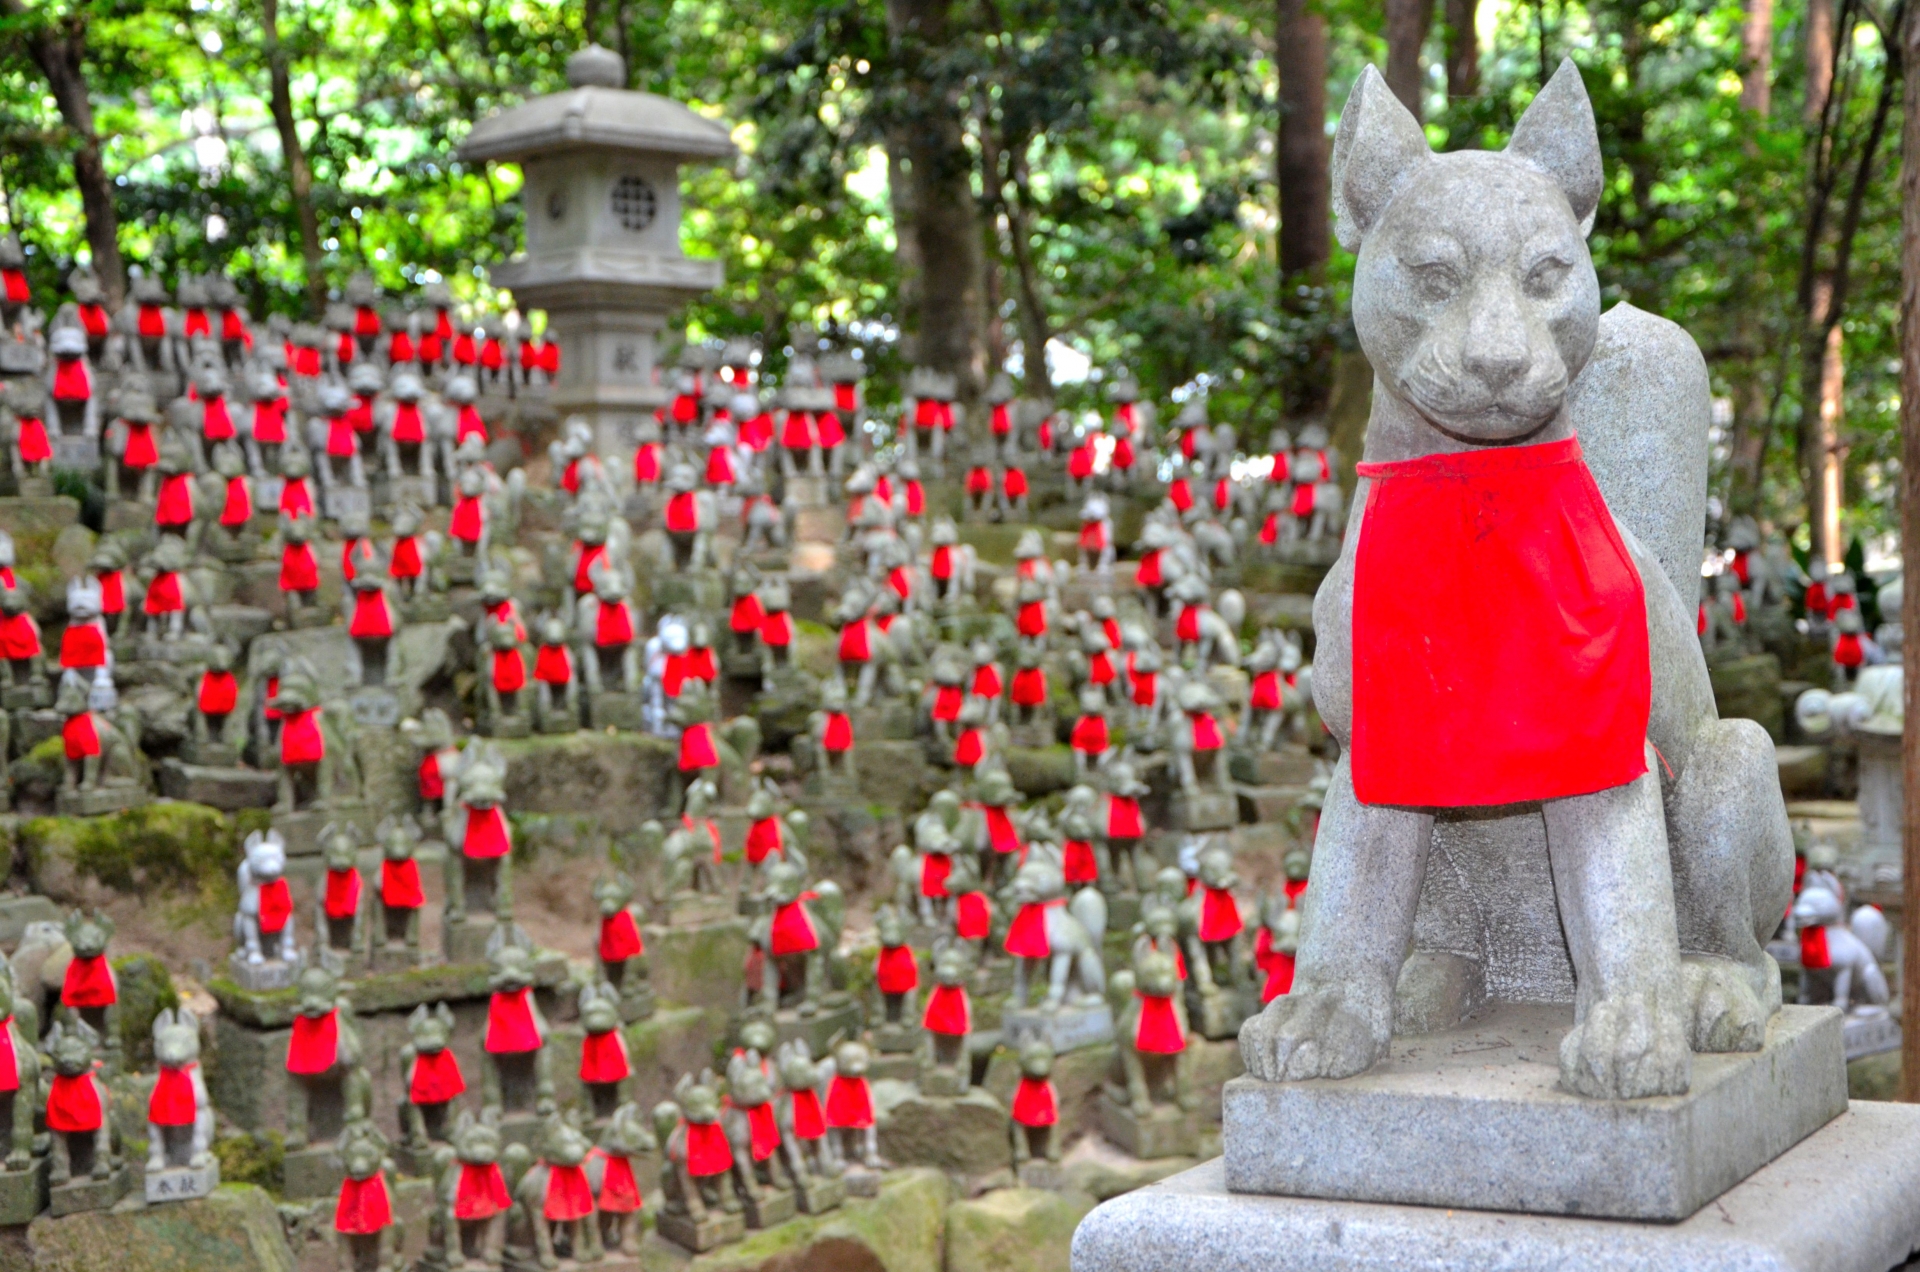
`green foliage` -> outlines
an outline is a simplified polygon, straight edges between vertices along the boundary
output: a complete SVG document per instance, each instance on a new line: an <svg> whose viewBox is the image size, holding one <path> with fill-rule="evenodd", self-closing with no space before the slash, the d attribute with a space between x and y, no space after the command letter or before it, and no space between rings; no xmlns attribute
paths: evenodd
<svg viewBox="0 0 1920 1272"><path fill-rule="evenodd" d="M258 1186L277 1196L284 1187L285 1150L282 1134L277 1131L257 1131L249 1133L235 1133L215 1137L212 1150L220 1165L221 1180L224 1185L249 1184Z"/></svg>
<svg viewBox="0 0 1920 1272"><path fill-rule="evenodd" d="M125 894L158 890L208 906L231 906L236 889L232 873L240 859L244 834L239 822L205 806L180 802L150 804L108 816L85 818L45 817L28 820L19 830L21 847L36 873L47 868L51 856L59 855L67 868ZM59 738L48 743L58 755Z"/></svg>
<svg viewBox="0 0 1920 1272"><path fill-rule="evenodd" d="M181 1003L166 966L151 954L134 954L111 959L119 994L121 1038L130 1067L138 1070L154 1063L152 1032L154 1020L162 1010L177 1008Z"/></svg>

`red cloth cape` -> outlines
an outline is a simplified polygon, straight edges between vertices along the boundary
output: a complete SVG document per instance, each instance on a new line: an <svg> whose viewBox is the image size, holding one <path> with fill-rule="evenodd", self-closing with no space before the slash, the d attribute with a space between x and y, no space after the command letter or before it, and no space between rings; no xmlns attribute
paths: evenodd
<svg viewBox="0 0 1920 1272"><path fill-rule="evenodd" d="M287 880L283 877L260 885L258 917L260 929L266 933L278 933L285 928L293 910L290 888Z"/></svg>
<svg viewBox="0 0 1920 1272"><path fill-rule="evenodd" d="M1056 1090L1050 1080L1023 1075L1015 1093L1010 1114L1017 1124L1029 1127L1053 1126L1058 1121L1058 1102Z"/></svg>
<svg viewBox="0 0 1920 1272"><path fill-rule="evenodd" d="M311 1075L326 1072L336 1062L338 1047L338 1029L337 1008L317 1018L298 1013L293 1019L286 1066L287 1072L298 1075Z"/></svg>
<svg viewBox="0 0 1920 1272"><path fill-rule="evenodd" d="M632 1073L625 1039L617 1028L603 1033L584 1034L578 1078L584 1083L618 1083L629 1077Z"/></svg>
<svg viewBox="0 0 1920 1272"><path fill-rule="evenodd" d="M1199 939L1205 942L1229 940L1243 929L1244 924L1236 902L1230 891L1205 886L1198 932Z"/></svg>
<svg viewBox="0 0 1920 1272"><path fill-rule="evenodd" d="M343 1179L338 1197L334 1223L337 1231L345 1234L368 1235L380 1232L392 1223L391 1203L384 1175L377 1173L364 1180Z"/></svg>
<svg viewBox="0 0 1920 1272"><path fill-rule="evenodd" d="M598 955L601 961L607 963L619 962L644 954L644 944L631 908L623 908L601 919L598 946Z"/></svg>
<svg viewBox="0 0 1920 1272"><path fill-rule="evenodd" d="M410 857L400 860L382 859L380 893L382 904L389 909L418 909L424 905L424 894L417 860Z"/></svg>
<svg viewBox="0 0 1920 1272"><path fill-rule="evenodd" d="M491 995L488 1011L488 1023L484 1043L485 1050L491 1054L524 1053L539 1050L543 1041L533 1018L530 987L514 991L497 991Z"/></svg>
<svg viewBox="0 0 1920 1272"><path fill-rule="evenodd" d="M462 842L462 854L471 859L490 859L505 856L511 851L510 833L503 810L499 805L482 808L469 805L465 832Z"/></svg>
<svg viewBox="0 0 1920 1272"><path fill-rule="evenodd" d="M448 1102L463 1094L467 1088L457 1058L451 1048L444 1048L437 1052L417 1052L409 1079L409 1100L418 1105Z"/></svg>
<svg viewBox="0 0 1920 1272"><path fill-rule="evenodd" d="M830 1084L826 1107L827 1122L830 1127L845 1129L864 1129L874 1124L870 1085L865 1077L853 1077L837 1074Z"/></svg>
<svg viewBox="0 0 1920 1272"><path fill-rule="evenodd" d="M965 988L961 986L936 985L929 996L923 1017L923 1027L931 1033L949 1036L966 1036L970 1031L970 1007Z"/></svg>
<svg viewBox="0 0 1920 1272"><path fill-rule="evenodd" d="M1171 998L1135 993L1141 1004L1135 1042L1137 1051L1155 1054L1174 1054L1184 1050L1185 1040Z"/></svg>
<svg viewBox="0 0 1920 1272"><path fill-rule="evenodd" d="M818 1139L824 1135L827 1128L819 1097L813 1088L803 1088L790 1093L793 1129L797 1138L804 1140Z"/></svg>
<svg viewBox="0 0 1920 1272"><path fill-rule="evenodd" d="M593 1213L594 1205L591 1188L583 1168L578 1165L563 1165L548 1163L548 1177L542 1212L544 1218L552 1223L584 1219Z"/></svg>
<svg viewBox="0 0 1920 1272"><path fill-rule="evenodd" d="M180 1126L191 1125L196 1121L197 1107L191 1072L193 1062L178 1068L159 1066L157 1079L149 1101L148 1122L160 1126Z"/></svg>
<svg viewBox="0 0 1920 1272"><path fill-rule="evenodd" d="M880 992L887 995L898 995L910 992L918 987L918 972L917 963L912 948L904 946L882 946L876 968L876 985Z"/></svg>
<svg viewBox="0 0 1920 1272"><path fill-rule="evenodd" d="M1362 803L1428 807L1485 806L1558 798L1620 786L1642 776L1650 700L1649 644L1642 581L1573 437L1559 442L1440 455L1358 468L1370 482L1354 575L1352 770L1356 796Z"/></svg>
<svg viewBox="0 0 1920 1272"><path fill-rule="evenodd" d="M53 1074L46 1112L46 1124L49 1130L64 1133L94 1132L100 1128L103 1116L103 1104L100 1091L93 1072L89 1071L78 1075Z"/></svg>
<svg viewBox="0 0 1920 1272"><path fill-rule="evenodd" d="M730 1143L719 1123L698 1123L686 1122L687 1168L689 1173L697 1179L725 1173L733 1167L733 1157Z"/></svg>
<svg viewBox="0 0 1920 1272"><path fill-rule="evenodd" d="M74 1008L93 1008L109 1006L117 1003L117 987L105 954L88 957L74 956L69 963L64 977L60 998L63 1006Z"/></svg>
<svg viewBox="0 0 1920 1272"><path fill-rule="evenodd" d="M497 1162L482 1163L462 1163L455 1198L455 1219L460 1220L487 1220L511 1207L511 1198Z"/></svg>

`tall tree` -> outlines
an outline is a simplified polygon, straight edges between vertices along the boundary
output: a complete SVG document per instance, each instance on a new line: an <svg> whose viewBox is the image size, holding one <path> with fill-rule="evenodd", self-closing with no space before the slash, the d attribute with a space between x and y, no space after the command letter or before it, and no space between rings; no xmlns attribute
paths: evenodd
<svg viewBox="0 0 1920 1272"><path fill-rule="evenodd" d="M1803 109L1805 119L1811 123L1818 121L1826 108L1832 88L1835 62L1834 28L1835 16L1833 0L1807 0L1804 43L1806 88Z"/></svg>
<svg viewBox="0 0 1920 1272"><path fill-rule="evenodd" d="M88 14L79 6L57 16L29 7L24 0L0 0L0 14L12 19L27 52L44 77L74 146L72 161L74 181L80 195L93 267L111 307L117 307L125 293L126 275L118 240L119 218L112 181L107 174L95 121L87 68Z"/></svg>
<svg viewBox="0 0 1920 1272"><path fill-rule="evenodd" d="M1770 113L1772 68L1773 0L1747 0L1742 36L1742 107L1764 117Z"/></svg>
<svg viewBox="0 0 1920 1272"><path fill-rule="evenodd" d="M1916 974L1912 951L1920 951L1920 764L1911 760L1920 754L1920 585L1920 481L1920 73L1905 76L1901 184L1901 473L1902 608L1900 619L1903 632L1902 657L1904 676L1904 754L1910 759L1903 766L1903 870L1902 945L1910 954L1900 982L1904 1020L1920 1021L1920 974ZM1907 1029L1903 1035L1900 1099L1920 1103L1920 1029ZM1903 64L1920 68L1920 6L1910 6L1898 36Z"/></svg>
<svg viewBox="0 0 1920 1272"><path fill-rule="evenodd" d="M1449 100L1460 100L1478 96L1480 80L1480 54L1477 27L1477 0L1446 0L1445 9L1446 33L1446 66Z"/></svg>
<svg viewBox="0 0 1920 1272"><path fill-rule="evenodd" d="M1423 119L1424 77L1422 63L1422 52L1431 26L1434 0L1385 0L1385 30L1387 46L1385 77L1388 86L1418 121Z"/></svg>
<svg viewBox="0 0 1920 1272"><path fill-rule="evenodd" d="M886 0L887 22L904 90L898 99L898 121L920 276L920 295L909 317L915 359L957 377L961 396L970 402L983 390L986 367L983 245L972 184L973 161L963 141L959 96L949 55L952 38L950 0Z"/></svg>
<svg viewBox="0 0 1920 1272"><path fill-rule="evenodd" d="M1326 134L1327 27L1325 18L1309 0L1277 0L1276 58L1279 83L1279 117L1276 168L1280 207L1279 267L1283 280L1318 280L1323 274L1331 253L1330 153Z"/></svg>
<svg viewBox="0 0 1920 1272"><path fill-rule="evenodd" d="M298 132L291 91L290 58L280 36L279 0L262 0L262 37L269 75L269 106L279 138L305 274L305 287L310 317L319 318L327 302L327 282L323 271L319 226L313 198L313 172Z"/></svg>

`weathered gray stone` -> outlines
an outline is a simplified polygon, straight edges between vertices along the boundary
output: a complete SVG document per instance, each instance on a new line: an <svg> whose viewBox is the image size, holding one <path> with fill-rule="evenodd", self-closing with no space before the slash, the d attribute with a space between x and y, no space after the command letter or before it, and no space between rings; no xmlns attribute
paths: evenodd
<svg viewBox="0 0 1920 1272"><path fill-rule="evenodd" d="M927 1097L905 1084L888 1081L872 1083L881 1156L893 1164L930 1166L965 1179L982 1175L1009 1163L1011 1155L1007 1110L990 1093L976 1088L957 1098Z"/></svg>
<svg viewBox="0 0 1920 1272"><path fill-rule="evenodd" d="M201 804L227 811L271 807L277 795L278 777L273 773L238 767L220 768L187 764L169 757L160 764L158 773L160 792L168 798Z"/></svg>
<svg viewBox="0 0 1920 1272"><path fill-rule="evenodd" d="M1006 1188L950 1206L947 1217L946 1272L1056 1272L1066 1263L1075 1227L1094 1206L1094 1199L1083 1194L1046 1192L1030 1188Z"/></svg>
<svg viewBox="0 0 1920 1272"><path fill-rule="evenodd" d="M1566 1272L1701 1272L1705 1269L1750 1272L1887 1272L1920 1248L1920 1212L1911 1204L1920 1182L1920 1108L1863 1102L1683 1222L1670 1225L1379 1204L1253 1196L1228 1192L1220 1159L1106 1203L1084 1220L1074 1236L1072 1272L1400 1272L1412 1266L1431 1272Z"/></svg>
<svg viewBox="0 0 1920 1272"><path fill-rule="evenodd" d="M272 1196L257 1187L227 1185L206 1199L177 1205L93 1212L56 1219L47 1216L36 1220L27 1231L26 1241L32 1272L181 1272L294 1272L296 1264Z"/></svg>
<svg viewBox="0 0 1920 1272"><path fill-rule="evenodd" d="M1572 1022L1567 1007L1506 1005L1448 1033L1398 1038L1388 1059L1356 1078L1275 1084L1242 1077L1227 1084L1223 1101L1227 1177L1235 1191L1481 1209L1668 1220L1682 1219L1844 1111L1848 1100L1837 1010L1788 1006L1774 1017L1763 1052L1696 1056L1688 1093L1620 1103L1588 1099L1557 1089L1559 1044Z"/></svg>

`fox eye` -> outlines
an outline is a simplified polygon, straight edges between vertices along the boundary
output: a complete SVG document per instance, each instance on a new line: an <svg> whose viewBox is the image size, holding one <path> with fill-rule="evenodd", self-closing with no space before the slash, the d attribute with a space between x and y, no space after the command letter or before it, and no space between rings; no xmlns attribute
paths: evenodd
<svg viewBox="0 0 1920 1272"><path fill-rule="evenodd" d="M1442 260L1412 264L1410 269L1420 296L1429 303L1442 303L1450 299L1459 290L1460 282L1458 274L1452 266Z"/></svg>
<svg viewBox="0 0 1920 1272"><path fill-rule="evenodd" d="M1525 287L1528 294L1536 298L1545 298L1555 293L1570 271L1570 263L1557 257L1548 256L1535 263L1528 272L1525 279Z"/></svg>

